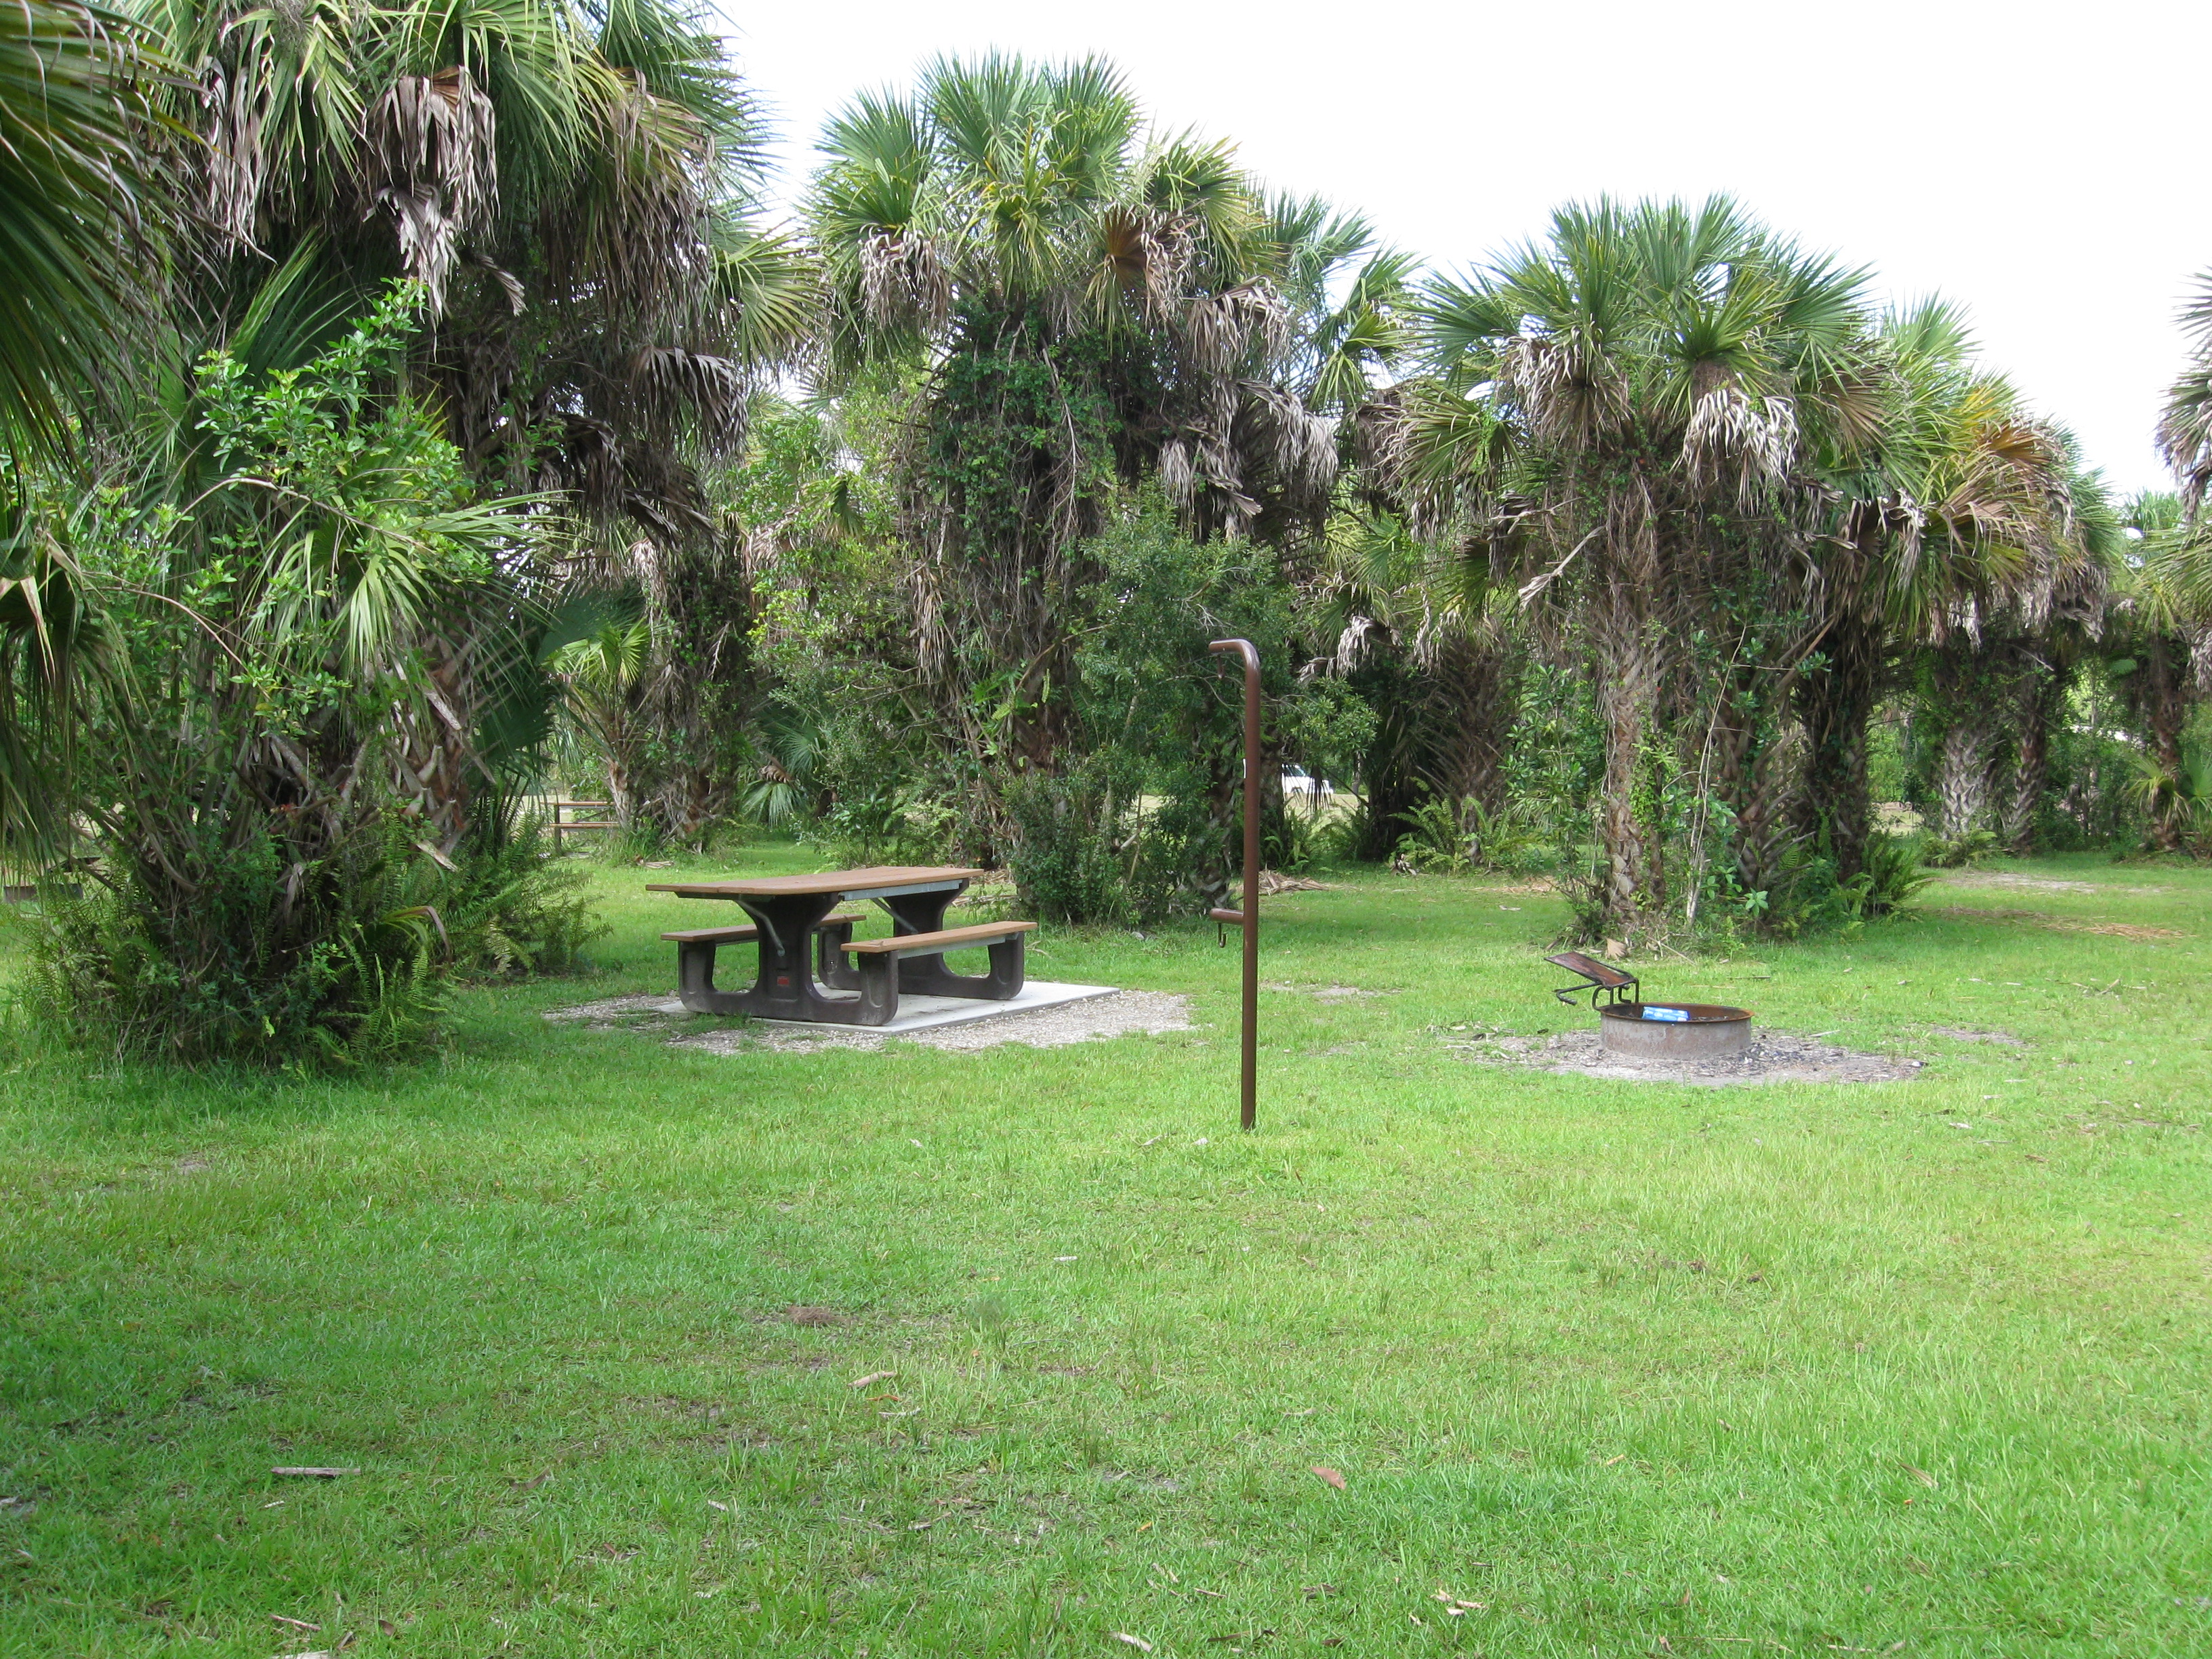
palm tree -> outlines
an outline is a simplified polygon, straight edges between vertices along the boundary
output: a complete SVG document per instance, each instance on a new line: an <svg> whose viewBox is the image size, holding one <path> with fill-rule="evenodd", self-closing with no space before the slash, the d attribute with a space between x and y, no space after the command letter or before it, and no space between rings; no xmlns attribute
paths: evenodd
<svg viewBox="0 0 2212 1659"><path fill-rule="evenodd" d="M651 652L650 626L643 617L606 618L596 630L557 652L553 665L563 684L573 719L590 735L604 760L611 805L617 822L628 829L635 821L639 804L637 785L653 731L641 715L641 684Z"/></svg>
<svg viewBox="0 0 2212 1659"><path fill-rule="evenodd" d="M1336 211L1319 197L1276 196L1270 202L1261 234L1264 266L1278 272L1276 286L1291 314L1290 347L1280 372L1309 407L1343 419L1366 405L1417 345L1410 316L1418 263L1413 255L1379 243L1370 223L1359 215Z"/></svg>
<svg viewBox="0 0 2212 1659"><path fill-rule="evenodd" d="M176 109L205 139L198 185L210 240L200 311L235 319L261 289L264 274L296 259L295 283L337 295L332 312L355 316L393 276L422 283L438 326L421 366L443 389L453 434L480 475L510 487L562 489L620 554L619 520L665 546L714 531L685 451L727 444L740 434L751 374L802 350L811 322L805 261L755 222L757 125L720 40L701 21L666 0L618 0L586 13L558 0L456 9L414 0L359 9L315 0L295 12L185 0L149 0L149 16L196 82Z"/></svg>
<svg viewBox="0 0 2212 1659"><path fill-rule="evenodd" d="M2124 520L2130 548L2114 586L2105 645L2124 707L2143 742L2144 790L2152 842L2162 851L2178 850L2182 844L2186 795L2181 785L2191 775L2183 735L2198 687L2197 660L2212 629L2212 580L2208 580L2205 541L2191 527L2182 496L2168 492L2143 492L2129 503Z"/></svg>
<svg viewBox="0 0 2212 1659"><path fill-rule="evenodd" d="M1945 301L1930 299L1883 317L1863 369L1862 390L1880 411L1878 418L1861 423L1855 443L1815 463L1832 495L1819 548L1820 580L1816 593L1820 621L1817 661L1795 684L1796 710L1806 737L1804 786L1797 801L1796 829L1806 842L1826 849L1839 880L1850 882L1865 870L1873 819L1868 769L1868 736L1893 653L1892 608L1911 601L1911 585L1930 568L1921 555L1926 514L1919 501L1934 456L1942 453L1950 430L1937 414L1974 349L1963 313Z"/></svg>
<svg viewBox="0 0 2212 1659"><path fill-rule="evenodd" d="M117 390L143 382L148 337L144 271L159 268L175 205L160 149L166 135L150 105L170 71L135 21L100 4L70 0L24 0L0 9L0 453L10 470L0 482L0 855L33 857L53 849L68 832L60 775L69 757L78 670L97 631L35 470L73 448L76 416L125 403Z"/></svg>
<svg viewBox="0 0 2212 1659"><path fill-rule="evenodd" d="M1928 686L1922 708L1940 736L1936 774L1939 833L1954 840L1980 826L1994 805L2003 840L2023 850L2033 842L2034 811L2047 780L2049 736L2075 660L2101 619L2119 532L2101 481L2081 466L2071 435L2030 411L2010 383L1973 363L1972 341L1948 308L1923 307L1884 325L1894 398L1889 427L1858 476L1856 534L1875 555L1865 593L1879 605L1893 642L1919 653ZM2012 787L1998 799L2008 734Z"/></svg>
<svg viewBox="0 0 2212 1659"><path fill-rule="evenodd" d="M616 0L585 9L556 0L454 8L404 0L357 8L321 0L278 12L226 0L146 0L150 18L191 78L173 110L204 140L194 179L205 232L173 313L185 362L246 332L269 343L246 361L257 370L295 365L337 335L396 276L421 283L429 315L405 378L436 389L448 433L485 490L524 495L563 511L580 543L563 570L566 586L642 594L658 653L641 684L667 764L640 784L667 821L689 822L716 788L702 763L718 744L708 708L714 671L744 672L739 659L690 650L746 600L730 579L732 531L709 497L701 471L736 452L755 391L808 350L816 320L814 270L796 245L760 222L758 125L720 38L681 0ZM170 476L181 478L199 418L182 392L168 404ZM426 645L433 670L465 676L460 641ZM429 774L437 781L465 771L465 757L448 754Z"/></svg>
<svg viewBox="0 0 2212 1659"><path fill-rule="evenodd" d="M89 0L22 0L0 14L0 447L18 462L64 440L66 414L106 378L135 374L129 353L144 339L130 324L143 318L144 272L155 266L174 204L157 146L163 134L149 102L169 79L167 68L135 20Z"/></svg>
<svg viewBox="0 0 2212 1659"><path fill-rule="evenodd" d="M2197 276L2196 294L2183 306L2180 317L2190 354L2183 372L2170 388L2156 436L2163 455L2182 484L2181 497L2186 518L2193 523L2212 480L2212 270Z"/></svg>
<svg viewBox="0 0 2212 1659"><path fill-rule="evenodd" d="M1863 869L1871 819L1866 769L1867 732L1887 670L1901 660L1925 678L1922 714L1937 734L1938 828L1955 840L1993 812L2006 844L2027 851L2048 775L2050 733L2063 708L2074 666L2097 624L2117 530L2101 483L2081 467L2070 437L2027 410L2009 382L1980 367L1963 313L1948 301L1929 300L1883 318L1867 367L1865 389L1881 413L1863 441L1820 469L1831 494L1822 550L1820 669L1798 683L1797 706L1808 738L1807 787L1800 803L1799 830L1827 847L1844 880Z"/></svg>
<svg viewBox="0 0 2212 1659"><path fill-rule="evenodd" d="M1444 802L1466 832L1496 818L1504 805L1505 772L1526 644L1506 590L1493 583L1486 560L1447 536L1419 533L1387 466L1363 465L1355 480L1359 501L1334 514L1322 554L1300 595L1304 630L1324 651L1301 672L1347 679L1378 716L1377 736L1360 761L1364 834L1358 850L1365 858L1388 859L1415 814ZM1370 424L1376 416L1372 400L1358 414Z"/></svg>
<svg viewBox="0 0 2212 1659"><path fill-rule="evenodd" d="M1663 697L1674 696L1699 631L1718 649L1701 677L1715 688L1693 756L1736 812L1739 879L1760 887L1778 877L1784 779L1765 766L1786 689L1817 640L1806 590L1808 504L1819 498L1810 460L1862 442L1870 420L1863 360L1869 331L1863 273L1800 252L1717 198L1694 210L1675 203L1563 208L1545 242L1511 251L1483 273L1429 285L1422 319L1437 384L1404 405L1405 473L1419 487L1449 489L1522 589L1522 602L1556 651L1585 653L1599 702L1607 757L1599 817L1601 908L1607 930L1632 938L1668 902L1662 834L1647 805Z"/></svg>
<svg viewBox="0 0 2212 1659"><path fill-rule="evenodd" d="M2199 275L2195 293L2180 311L2190 353L2182 373L2170 388L2156 436L2162 453L2182 485L2178 499L2152 493L2136 500L2128 527L2139 541L2121 597L2130 641L2140 647L2122 688L2147 737L2147 793L2153 799L2152 831L2154 842L2169 851L2181 844L2176 802L2189 769L2182 755L2180 732L2188 702L2203 681L2203 648L2212 620L2212 531L2201 514L2207 490L2212 484L2212 270Z"/></svg>
<svg viewBox="0 0 2212 1659"><path fill-rule="evenodd" d="M1395 349L1379 317L1396 264L1370 262L1366 293L1347 307L1326 303L1329 279L1345 261L1370 252L1366 228L1312 204L1265 201L1224 143L1151 137L1121 76L1099 60L1045 66L996 57L926 67L912 97L868 94L829 123L809 211L829 280L830 359L836 375L911 376L913 440L898 465L922 669L969 752L996 754L1002 740L984 710L1004 710L1006 750L1018 764L1054 767L1065 742L1082 541L1098 529L1113 491L1155 471L1180 514L1200 534L1251 535L1276 544L1311 533L1327 512L1338 465L1333 420L1360 368Z"/></svg>

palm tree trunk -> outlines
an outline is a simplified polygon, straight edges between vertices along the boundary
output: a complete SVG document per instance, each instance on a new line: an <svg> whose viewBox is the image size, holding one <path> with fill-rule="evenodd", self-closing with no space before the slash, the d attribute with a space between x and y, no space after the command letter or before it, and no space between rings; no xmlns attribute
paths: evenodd
<svg viewBox="0 0 2212 1659"><path fill-rule="evenodd" d="M1854 611L1840 617L1825 641L1827 667L1801 680L1796 699L1806 739L1805 787L1797 802L1798 833L1816 842L1824 832L1838 880L1848 880L1863 871L1873 817L1868 773L1868 732L1876 704L1884 636L1880 617Z"/></svg>
<svg viewBox="0 0 2212 1659"><path fill-rule="evenodd" d="M1759 748L1756 760L1742 786L1737 805L1736 866L1739 881L1746 892L1774 892L1783 881L1785 855L1794 838L1790 830L1790 811L1802 747L1792 733L1778 733Z"/></svg>
<svg viewBox="0 0 2212 1659"><path fill-rule="evenodd" d="M1437 769L1445 795L1455 803L1473 802L1486 814L1493 814L1504 805L1504 777L1502 767L1511 740L1519 660L1513 641L1476 641L1462 636L1442 648L1432 674L1440 734Z"/></svg>
<svg viewBox="0 0 2212 1659"><path fill-rule="evenodd" d="M1986 714L1978 709L1960 709L1954 714L1953 723L1943 733L1938 763L1938 830L1942 838L1956 841L1966 836L1978 825L1987 808L1990 781L1989 760L1990 734Z"/></svg>
<svg viewBox="0 0 2212 1659"><path fill-rule="evenodd" d="M422 641L422 706L401 710L394 715L396 768L402 793L414 800L441 853L451 854L471 828L475 798L483 780L469 724L475 714L476 696L464 654L445 641L434 637Z"/></svg>
<svg viewBox="0 0 2212 1659"><path fill-rule="evenodd" d="M612 718L604 722L599 730L609 798L613 820L626 832L636 827L641 804L641 757L636 722L626 717L618 707Z"/></svg>
<svg viewBox="0 0 2212 1659"><path fill-rule="evenodd" d="M673 838L682 845L702 848L708 830L717 814L723 792L717 787L714 772L706 765L692 763L680 767L666 787L665 802Z"/></svg>
<svg viewBox="0 0 2212 1659"><path fill-rule="evenodd" d="M1630 583L1614 580L1600 601L1595 637L1599 709L1604 732L1605 772L1599 826L1604 915L1614 936L1630 943L1658 904L1662 877L1655 837L1637 814L1638 783L1660 680L1660 650L1649 635Z"/></svg>
<svg viewBox="0 0 2212 1659"><path fill-rule="evenodd" d="M2002 806L2002 838L2008 851L2019 856L2031 856L2038 848L2038 817L2049 781L2051 731L2063 710L2069 674L2039 665L2029 667L2017 687L2017 725L2009 793Z"/></svg>
<svg viewBox="0 0 2212 1659"><path fill-rule="evenodd" d="M2182 767L2182 732L2186 720L2187 663L2164 633L2152 635L2146 642L2136 671L2146 745L2152 758L2167 778L2179 779ZM2161 852L2180 851L2183 841L2177 813L2166 811L2153 814L2149 834L2153 843Z"/></svg>

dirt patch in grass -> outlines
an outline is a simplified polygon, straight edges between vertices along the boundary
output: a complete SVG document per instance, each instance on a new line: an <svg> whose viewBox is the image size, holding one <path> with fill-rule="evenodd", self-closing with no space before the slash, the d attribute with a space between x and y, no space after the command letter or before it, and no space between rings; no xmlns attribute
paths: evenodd
<svg viewBox="0 0 2212 1659"><path fill-rule="evenodd" d="M2023 1048L2031 1046L2027 1040L2002 1030L1984 1030L1941 1025L1931 1025L1927 1028L1930 1034L1961 1042L1983 1043Z"/></svg>
<svg viewBox="0 0 2212 1659"><path fill-rule="evenodd" d="M1923 1063L1917 1060L1848 1050L1804 1037L1769 1030L1755 1030L1749 1049L1737 1056L1675 1062L1632 1060L1606 1051L1596 1031L1577 1031L1548 1036L1496 1036L1445 1044L1473 1061L1525 1066L1552 1072L1638 1082L1660 1082L1707 1086L1786 1083L1870 1083L1901 1081L1917 1075Z"/></svg>
<svg viewBox="0 0 2212 1659"><path fill-rule="evenodd" d="M1277 993L1309 995L1317 1000L1329 1002L1377 998L1399 994L1395 990L1380 991L1340 984L1317 985L1301 985L1282 982L1263 984L1262 988Z"/></svg>
<svg viewBox="0 0 2212 1659"><path fill-rule="evenodd" d="M2183 939L2190 936L2177 929L2063 917L2036 911L1956 906L1931 908L1923 914L1953 921L1976 921L2035 927L2055 932L2112 936L2142 942Z"/></svg>
<svg viewBox="0 0 2212 1659"><path fill-rule="evenodd" d="M2168 894L2173 890L2161 886L2136 886L2117 890L2083 880L2038 878L2007 872L1962 871L1942 875L1941 884L1974 888L1989 888L2057 892L2120 892L2130 896L2153 896Z"/></svg>

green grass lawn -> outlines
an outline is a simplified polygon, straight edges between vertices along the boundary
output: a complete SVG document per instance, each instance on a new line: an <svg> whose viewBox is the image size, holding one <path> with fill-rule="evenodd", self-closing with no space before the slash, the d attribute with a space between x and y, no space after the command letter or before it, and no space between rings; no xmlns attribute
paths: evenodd
<svg viewBox="0 0 2212 1659"><path fill-rule="evenodd" d="M1360 873L1268 904L1263 962L1264 992L1259 1133L1236 1133L1236 955L1203 932L1041 938L1032 974L1194 994L1199 1030L1053 1049L704 1054L540 1020L549 1006L672 985L659 928L728 913L645 895L641 870L600 876L614 932L592 979L466 994L451 1054L420 1068L332 1082L206 1080L30 1056L0 1080L0 1655L430 1656L1253 1654L2203 1656L2212 1651L2206 1000L2212 872L2076 859L2001 867L2091 890L1939 886L1923 917L1836 941L1645 969L1652 994L1742 1001L1776 1027L1926 1058L1911 1083L1710 1090L1565 1078L1476 1062L1453 1027L1531 1032L1578 1018L1547 999L1559 902L1499 883ZM358 1468L328 1483L271 1477L276 1464ZM2012 1033L2021 1046L1935 1036L1931 1024ZM769 847L738 865L800 868L803 854Z"/></svg>

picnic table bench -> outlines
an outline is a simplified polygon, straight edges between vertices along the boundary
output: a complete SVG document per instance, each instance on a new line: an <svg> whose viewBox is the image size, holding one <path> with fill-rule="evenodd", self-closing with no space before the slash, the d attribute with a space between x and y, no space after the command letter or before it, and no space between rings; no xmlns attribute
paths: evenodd
<svg viewBox="0 0 2212 1659"><path fill-rule="evenodd" d="M692 1012L876 1026L895 1018L901 992L1005 1001L1018 995L1024 983L1026 937L1037 925L1025 921L944 928L945 908L983 871L959 867L873 866L827 873L701 883L649 884L647 890L737 902L751 920L750 927L683 930L663 935L678 945L679 998ZM757 941L760 968L754 985L744 991L720 991L713 982L714 952L719 945ZM854 941L850 935L858 915L830 914L845 900L875 902L890 915L895 932L887 939ZM945 967L943 955L951 949L988 947L990 969L981 975L957 975Z"/></svg>
<svg viewBox="0 0 2212 1659"><path fill-rule="evenodd" d="M664 932L661 939L678 944L679 994L688 1003L694 992L708 996L718 994L713 979L717 949L720 945L757 942L761 930L756 923L742 925ZM842 968L842 958L832 963L832 940L849 940L852 928L866 918L855 913L827 916L814 928L817 949L816 970L824 984L836 984L833 975Z"/></svg>

